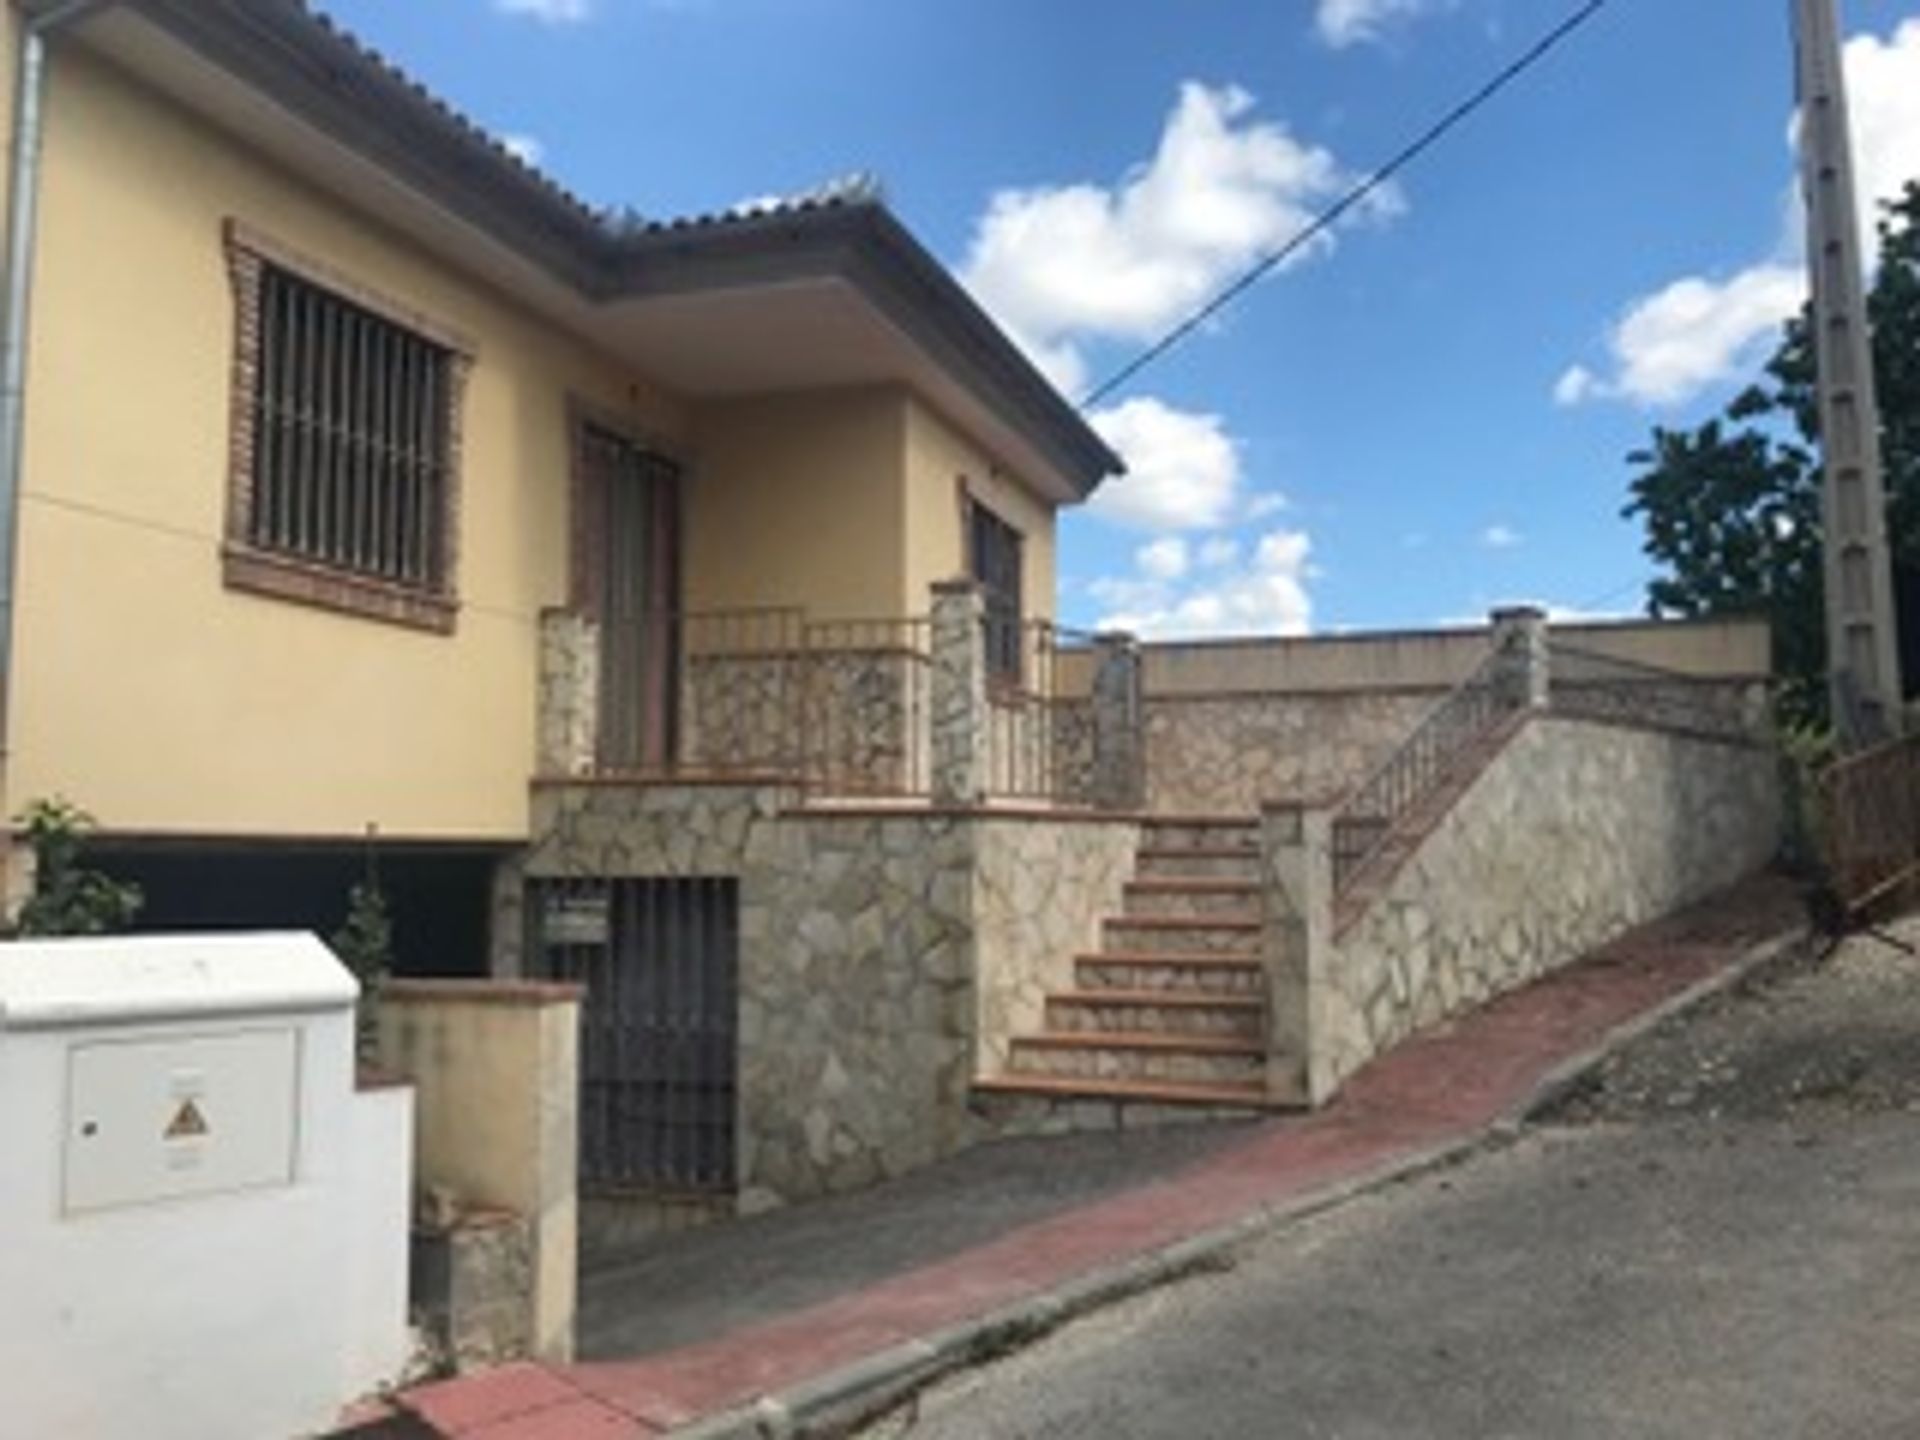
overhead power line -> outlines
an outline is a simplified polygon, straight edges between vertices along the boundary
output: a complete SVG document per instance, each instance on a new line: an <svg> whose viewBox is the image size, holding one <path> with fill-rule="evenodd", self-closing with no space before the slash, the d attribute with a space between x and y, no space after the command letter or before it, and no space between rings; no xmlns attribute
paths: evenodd
<svg viewBox="0 0 1920 1440"><path fill-rule="evenodd" d="M1079 404L1083 410L1097 404L1189 336L1274 269L1329 228L1538 63L1612 2L1608 0L1588 0L1389 159L1356 184L1277 248L1266 253L1222 289L1085 395Z"/></svg>

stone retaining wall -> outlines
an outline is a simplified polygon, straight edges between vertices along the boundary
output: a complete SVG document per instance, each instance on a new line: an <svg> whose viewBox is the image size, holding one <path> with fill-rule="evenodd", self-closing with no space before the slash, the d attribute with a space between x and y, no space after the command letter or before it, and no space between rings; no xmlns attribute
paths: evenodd
<svg viewBox="0 0 1920 1440"><path fill-rule="evenodd" d="M973 825L975 862L974 917L978 986L976 1064L982 1074L1004 1070L1012 1035L1040 1029L1046 991L1071 988L1074 954L1098 949L1101 917L1120 911L1124 886L1133 873L1140 832L1138 824L1115 822L1054 823L1025 820L983 820Z"/></svg>
<svg viewBox="0 0 1920 1440"><path fill-rule="evenodd" d="M532 847L497 887L496 969L519 971L521 887L529 877L737 877L740 885L738 1168L741 1206L750 1209L859 1186L913 1169L991 1133L967 1105L976 1066L1004 1053L1007 1030L1037 1013L1041 977L1066 975L1073 951L1090 948L1098 914L1114 907L1137 841L1137 826L1118 822L977 816L923 809L800 810L795 792L775 786L642 786L554 784L535 789Z"/></svg>
<svg viewBox="0 0 1920 1440"><path fill-rule="evenodd" d="M1782 822L1777 760L1769 748L1542 715L1523 725L1390 880L1383 894L1336 936L1329 924L1297 927L1326 937L1307 961L1305 1035L1310 1093L1323 1099L1359 1066L1417 1030L1557 968L1634 926L1689 904L1763 866L1775 852ZM1296 957L1277 957L1297 979Z"/></svg>
<svg viewBox="0 0 1920 1440"><path fill-rule="evenodd" d="M1213 696L1148 696L1144 705L1147 808L1160 813L1254 814L1265 801L1332 795L1359 783L1378 766L1448 692L1441 689L1380 689L1314 693L1267 692Z"/></svg>

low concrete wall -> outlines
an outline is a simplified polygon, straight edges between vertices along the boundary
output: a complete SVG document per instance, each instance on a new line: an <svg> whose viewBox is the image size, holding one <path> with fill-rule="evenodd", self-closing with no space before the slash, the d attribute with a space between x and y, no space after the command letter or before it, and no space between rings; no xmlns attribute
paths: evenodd
<svg viewBox="0 0 1920 1440"><path fill-rule="evenodd" d="M1464 681L1488 650L1489 628L1482 625L1448 629L1397 631L1290 638L1279 637L1152 644L1141 647L1144 688L1150 697L1278 692L1345 692L1405 688L1447 690ZM1711 678L1756 678L1771 673L1769 630L1762 620L1634 621L1552 624L1553 641L1625 661Z"/></svg>
<svg viewBox="0 0 1920 1440"><path fill-rule="evenodd" d="M1782 825L1777 763L1770 748L1539 714L1522 725L1362 912L1335 934L1324 812L1269 826L1270 905L1286 922L1275 955L1276 989L1305 999L1305 1012L1292 1037L1313 1099L1324 1099L1365 1062L1420 1029L1567 963L1630 928L1692 902L1763 866L1775 852Z"/></svg>
<svg viewBox="0 0 1920 1440"><path fill-rule="evenodd" d="M968 1108L976 1069L1003 1056L1011 1029L1038 1016L1040 987L1066 977L1074 951L1091 948L1100 914L1116 907L1138 837L1138 825L1120 821L901 808L800 809L796 793L778 786L555 784L534 791L534 846L499 886L497 967L519 970L521 886L528 877L737 877L740 895L738 1204L748 1210L857 1187L916 1168L988 1135L990 1126ZM677 1223L656 1200L639 1199L628 1216L602 1215L608 1245Z"/></svg>
<svg viewBox="0 0 1920 1440"><path fill-rule="evenodd" d="M416 1178L422 1189L445 1188L463 1206L508 1210L525 1219L532 1238L532 1272L529 1328L536 1356L557 1361L572 1358L577 1259L577 1151L579 988L571 985L412 980L389 982L382 992L379 1020L380 1064L413 1082L417 1096Z"/></svg>

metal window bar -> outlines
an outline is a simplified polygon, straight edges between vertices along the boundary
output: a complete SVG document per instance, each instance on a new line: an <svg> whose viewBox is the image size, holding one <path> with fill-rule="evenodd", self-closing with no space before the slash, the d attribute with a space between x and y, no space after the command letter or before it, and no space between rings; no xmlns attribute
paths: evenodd
<svg viewBox="0 0 1920 1440"><path fill-rule="evenodd" d="M452 359L444 349L402 327L269 265L262 272L259 311L259 359L254 397L253 506L249 541L259 548L409 587L439 589L444 581L443 505L450 454L446 371Z"/></svg>
<svg viewBox="0 0 1920 1440"><path fill-rule="evenodd" d="M1550 708L1567 716L1638 725L1713 738L1745 740L1757 739L1765 718L1751 713L1742 688L1720 677L1700 676L1553 642L1548 647Z"/></svg>
<svg viewBox="0 0 1920 1440"><path fill-rule="evenodd" d="M1336 893L1347 889L1386 839L1396 822L1433 793L1451 776L1476 742L1486 736L1513 707L1502 686L1504 656L1496 653L1485 657L1467 679L1440 702L1382 764L1345 799L1332 818L1333 873Z"/></svg>
<svg viewBox="0 0 1920 1440"><path fill-rule="evenodd" d="M527 885L527 949L541 975L586 986L581 1023L579 1146L581 1188L594 1193L725 1194L735 1187L739 901L738 880L721 877L535 880Z"/></svg>

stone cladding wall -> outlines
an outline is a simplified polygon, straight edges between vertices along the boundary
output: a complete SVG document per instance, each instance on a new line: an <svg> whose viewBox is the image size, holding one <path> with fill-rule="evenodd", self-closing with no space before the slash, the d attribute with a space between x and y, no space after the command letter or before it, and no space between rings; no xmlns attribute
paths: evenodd
<svg viewBox="0 0 1920 1440"><path fill-rule="evenodd" d="M796 792L777 786L634 786L581 784L535 788L532 844L521 862L504 868L496 893L496 969L520 970L521 889L527 877L739 877L740 907L738 1164L741 1208L751 1209L864 1185L912 1169L991 1134L992 1126L968 1109L976 1063L1003 1053L1009 1028L1036 1011L1041 976L1065 980L1074 950L1089 949L1099 914L1114 908L1137 842L1137 826L1118 822L991 817L928 809L799 811Z"/></svg>
<svg viewBox="0 0 1920 1440"><path fill-rule="evenodd" d="M1144 705L1147 809L1162 813L1253 815L1265 801L1331 796L1362 781L1447 693L1439 690L1380 690L1322 693L1276 692L1213 696L1148 696Z"/></svg>
<svg viewBox="0 0 1920 1440"><path fill-rule="evenodd" d="M1777 759L1769 748L1557 717L1539 717L1522 727L1407 860L1379 897L1316 957L1308 989L1311 1092L1322 1097L1366 1061L1418 1030L1563 965L1632 927L1695 901L1763 866L1775 853L1782 821Z"/></svg>
<svg viewBox="0 0 1920 1440"><path fill-rule="evenodd" d="M1011 1036L1040 1029L1046 992L1072 988L1074 954L1098 950L1101 917L1120 911L1124 886L1132 878L1141 830L1137 824L1118 822L1061 823L1024 820L981 820L974 825L974 921L977 951L978 1019L976 1062L982 1074L1005 1069Z"/></svg>

